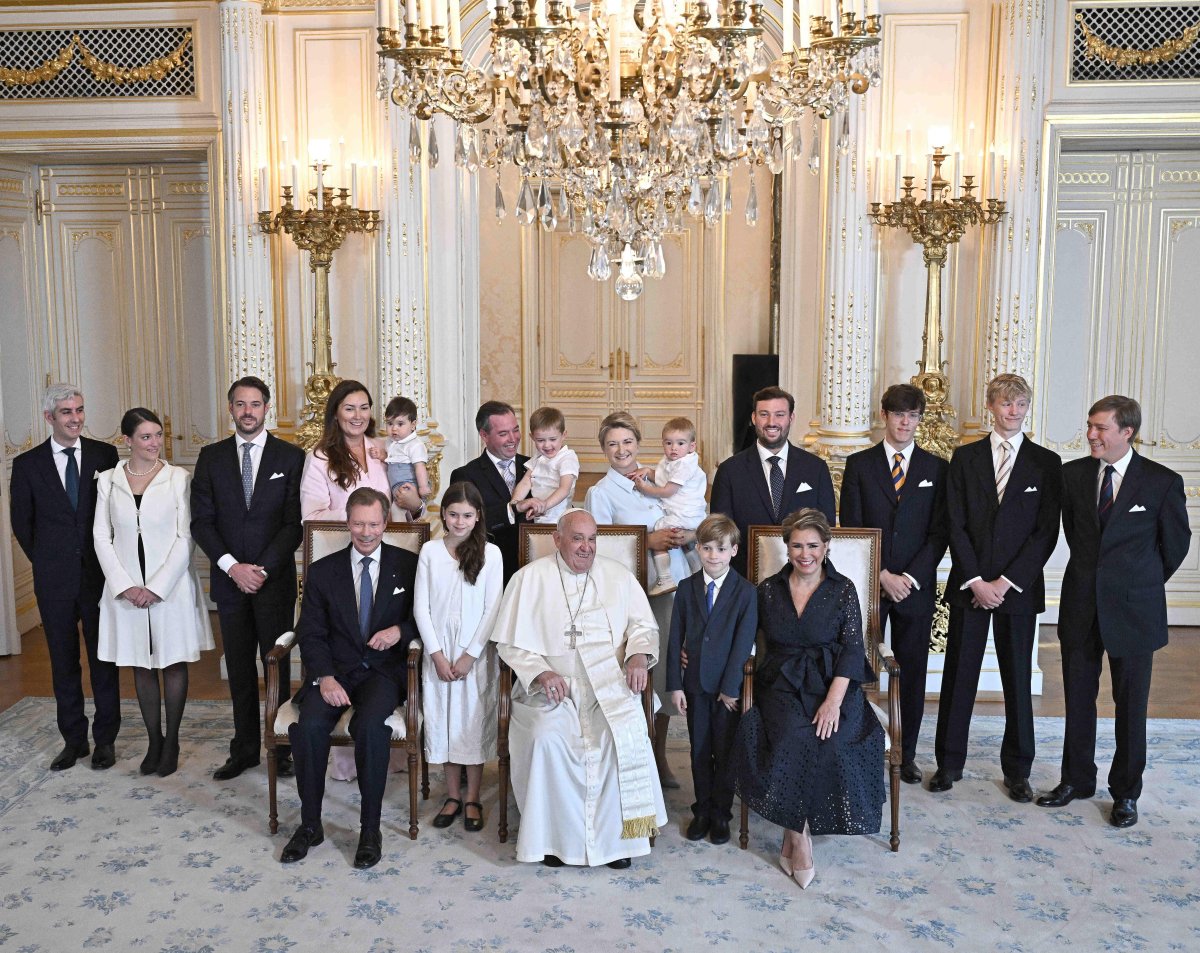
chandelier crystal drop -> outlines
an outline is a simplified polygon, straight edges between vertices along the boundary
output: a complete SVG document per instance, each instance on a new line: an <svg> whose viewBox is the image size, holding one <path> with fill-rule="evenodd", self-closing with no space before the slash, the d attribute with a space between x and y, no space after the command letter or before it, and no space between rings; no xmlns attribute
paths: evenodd
<svg viewBox="0 0 1200 953"><path fill-rule="evenodd" d="M684 214L713 227L734 210L732 175L740 167L752 172L744 211L749 225L759 220L752 170L764 165L775 175L783 170L787 154L801 158L801 123L812 119L810 172L820 171L818 119L834 118L838 148L849 148L847 104L879 82L880 16L849 12L862 5L835 0L837 15L804 18L806 0L798 0L803 42L792 44L793 22L785 23L783 54L774 59L763 37L763 4L738 0L596 0L578 8L561 0L489 0L490 53L484 69L463 61L458 0L380 0L378 93L388 96L410 122L410 160L422 161L422 141L417 122L441 113L455 120L454 163L472 173L485 168L496 174L495 215L501 221L507 210L498 172L507 165L520 174L513 214L522 225L571 229L593 246L587 274L603 282L616 274L618 294L629 301L641 294L645 279L665 275L664 236L682 227ZM424 146L424 160L435 165L439 148L431 125ZM826 13L824 0L808 0ZM784 19L794 20L790 1Z"/></svg>

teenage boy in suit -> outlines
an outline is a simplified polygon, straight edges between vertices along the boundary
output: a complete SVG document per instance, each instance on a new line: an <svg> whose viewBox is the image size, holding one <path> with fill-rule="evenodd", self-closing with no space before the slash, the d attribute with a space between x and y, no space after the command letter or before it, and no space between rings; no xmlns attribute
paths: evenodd
<svg viewBox="0 0 1200 953"><path fill-rule="evenodd" d="M678 708L686 714L689 733L692 771L696 799L692 806L693 818L685 834L693 842L710 835L713 844L728 843L734 790L729 761L739 719L739 699L744 664L753 649L757 626L757 593L753 585L729 566L737 553L740 534L737 525L727 516L715 514L702 521L696 531L696 546L702 568L679 585L674 601L667 657L667 688ZM686 652L689 665L681 671L681 653Z"/></svg>

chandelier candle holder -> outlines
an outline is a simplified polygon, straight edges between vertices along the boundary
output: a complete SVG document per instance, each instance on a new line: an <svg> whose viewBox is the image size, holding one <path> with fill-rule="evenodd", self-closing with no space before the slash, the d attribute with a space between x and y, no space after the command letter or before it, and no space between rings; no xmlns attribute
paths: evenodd
<svg viewBox="0 0 1200 953"><path fill-rule="evenodd" d="M904 229L922 247L927 274L926 302L921 359L916 363L920 372L909 381L924 392L927 403L926 412L917 432L917 442L926 449L948 459L958 443L958 431L946 421L956 414L949 402L949 380L945 372L947 364L942 358L942 274L949 246L959 241L969 226L997 224L1005 213L1005 202L994 198L979 200L973 194L976 188L975 175L962 175L960 186L942 177L942 168L948 158L943 145L937 145L929 156L924 199L917 200L914 175L901 175L902 157L897 156L897 193L891 201L883 201L878 158L875 167L876 200L870 204L870 217L878 226ZM949 140L949 131L931 130L931 140L943 143ZM994 162L989 185L995 187ZM961 160L955 155L955 168Z"/></svg>
<svg viewBox="0 0 1200 953"><path fill-rule="evenodd" d="M684 212L713 226L734 209L730 174L740 165L782 171L786 154L803 155L802 127L811 112L813 128L810 170L819 171L818 119L842 113L844 149L849 146L847 102L879 82L880 16L863 0L798 0L785 6L785 52L774 61L764 41L762 3L740 0L593 0L585 15L565 0L489 0L490 44L487 72L463 61L458 0L379 0L379 96L390 97L409 121L410 159L423 159L419 121L441 113L456 120L454 159L470 173L495 172L495 214L501 220L509 213L499 174L508 165L520 175L513 213L522 224L551 231L563 224L593 245L587 273L597 281L617 276L619 294L628 301L640 295L646 279L664 275L663 234L683 227ZM758 199L752 178L744 209L750 225L758 220ZM439 153L432 125L423 152L432 166ZM792 27L798 17L803 34L797 47Z"/></svg>
<svg viewBox="0 0 1200 953"><path fill-rule="evenodd" d="M258 213L258 223L262 233L274 235L282 232L290 236L300 250L309 252L309 264L314 277L315 304L312 343L314 360L308 364L311 373L305 385L305 402L295 440L305 450L311 449L321 436L326 399L339 380L333 373L328 278L334 255L350 233L375 233L379 220L378 210L358 208L358 163L349 163L350 186L334 186L328 179L330 169L328 140L314 140L310 145L314 186L306 189L297 163L283 163L291 172L291 184L282 186L282 207L275 213L268 207ZM268 203L267 176L265 168L259 170L262 201ZM367 175L364 180L370 194L373 176ZM371 194L365 196L367 205L373 204ZM347 168L343 155L341 166Z"/></svg>

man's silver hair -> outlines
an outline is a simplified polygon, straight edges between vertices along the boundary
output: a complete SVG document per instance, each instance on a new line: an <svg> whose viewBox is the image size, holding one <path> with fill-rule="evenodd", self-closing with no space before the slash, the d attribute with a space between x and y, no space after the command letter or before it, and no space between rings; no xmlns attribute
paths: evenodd
<svg viewBox="0 0 1200 953"><path fill-rule="evenodd" d="M56 409L59 402L76 397L83 397L81 390L73 384L59 382L48 385L42 395L42 408L43 412L52 414Z"/></svg>
<svg viewBox="0 0 1200 953"><path fill-rule="evenodd" d="M568 519L575 514L583 513L591 516L589 511L580 507L569 507L559 518L556 525L556 531L561 535L564 531L564 526Z"/></svg>

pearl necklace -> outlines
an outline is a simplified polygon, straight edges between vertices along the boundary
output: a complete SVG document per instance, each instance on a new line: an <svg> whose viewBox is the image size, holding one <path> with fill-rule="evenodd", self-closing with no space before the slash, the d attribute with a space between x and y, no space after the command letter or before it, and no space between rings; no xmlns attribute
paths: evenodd
<svg viewBox="0 0 1200 953"><path fill-rule="evenodd" d="M128 474L139 478L149 475L155 471L161 463L161 458L157 458L149 470L142 472L134 471L128 460L125 465Z"/></svg>

